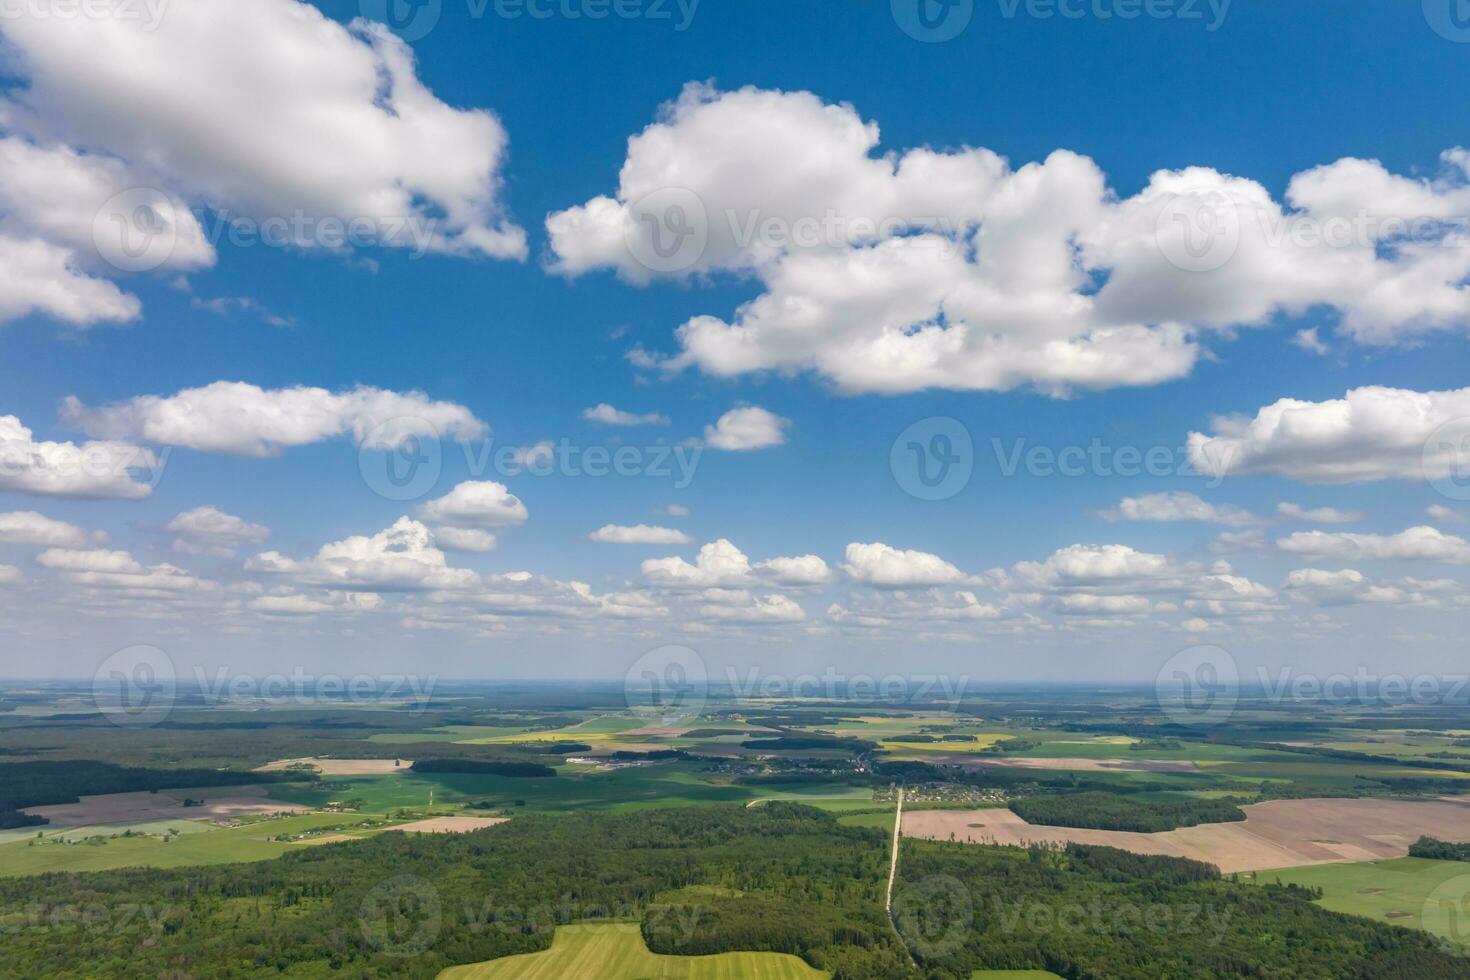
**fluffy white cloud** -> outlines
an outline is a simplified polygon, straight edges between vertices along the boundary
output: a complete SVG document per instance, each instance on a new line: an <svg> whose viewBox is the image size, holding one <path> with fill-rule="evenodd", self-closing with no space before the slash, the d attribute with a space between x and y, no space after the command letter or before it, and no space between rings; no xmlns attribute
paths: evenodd
<svg viewBox="0 0 1470 980"><path fill-rule="evenodd" d="M588 584L575 581L563 581L526 572L512 572L487 577L479 590L455 599L475 611L474 622L503 626L508 621L544 621L597 619L640 620L658 618L669 612L652 597L637 591L596 595Z"/></svg>
<svg viewBox="0 0 1470 980"><path fill-rule="evenodd" d="M471 570L450 568L443 553L436 547L433 534L427 526L403 516L390 528L371 536L354 536L323 546L314 558L297 561L273 551L257 555L246 563L247 570L290 577L307 584L369 592L435 589L451 590L470 588L478 583L479 577Z"/></svg>
<svg viewBox="0 0 1470 980"><path fill-rule="evenodd" d="M1466 521L1464 514L1454 509L1441 505L1429 505L1426 511L1427 515L1437 521L1449 523L1462 523Z"/></svg>
<svg viewBox="0 0 1470 980"><path fill-rule="evenodd" d="M1147 582L1175 578L1181 571L1167 556L1142 552L1125 545L1092 546L1079 544L1058 550L1043 562L1019 562L1008 571L991 574L995 579L1007 588L1020 589L1070 588L1121 584L1132 588Z"/></svg>
<svg viewBox="0 0 1470 980"><path fill-rule="evenodd" d="M603 425L619 427L627 427L647 425L669 425L671 420L659 413L638 414L621 410L607 403L601 403L596 406L583 411L582 416L586 420Z"/></svg>
<svg viewBox="0 0 1470 980"><path fill-rule="evenodd" d="M1372 386L1349 390L1344 397L1317 403L1286 398L1260 409L1253 418L1225 417L1214 420L1214 434L1190 433L1188 440L1190 463L1197 470L1214 476L1268 474L1317 483L1342 483L1390 479L1444 478L1466 463L1464 443L1442 427L1470 417L1470 388L1427 392ZM1431 438L1439 429L1444 438Z"/></svg>
<svg viewBox="0 0 1470 980"><path fill-rule="evenodd" d="M1328 570L1307 568L1290 571L1283 584L1283 592L1294 600L1317 606L1335 606L1357 604L1399 606L1431 606L1439 603L1436 593L1461 591L1458 584L1447 580L1427 582L1409 578L1395 583L1374 583L1356 569Z"/></svg>
<svg viewBox="0 0 1470 980"><path fill-rule="evenodd" d="M465 527L484 527L522 525L528 518L527 508L505 485L491 481L467 481L457 485L445 496L423 504L419 509L419 516L431 523Z"/></svg>
<svg viewBox="0 0 1470 980"><path fill-rule="evenodd" d="M22 580L22 575L18 567L0 564L0 586L5 586L17 584Z"/></svg>
<svg viewBox="0 0 1470 980"><path fill-rule="evenodd" d="M669 504L661 509L660 513L666 516L673 517L686 517L690 515L690 509L686 506L678 504Z"/></svg>
<svg viewBox="0 0 1470 980"><path fill-rule="evenodd" d="M382 608L382 597L376 593L325 592L318 598L290 591L256 597L245 604L247 609L269 616L299 617L335 612L362 612Z"/></svg>
<svg viewBox="0 0 1470 980"><path fill-rule="evenodd" d="M714 425L704 427L704 443L711 448L730 451L742 451L755 450L783 444L785 440L785 429L790 426L790 421L757 406L748 406L734 409L721 416Z"/></svg>
<svg viewBox="0 0 1470 980"><path fill-rule="evenodd" d="M63 522L51 519L32 511L0 513L0 543L79 549L83 548L95 538L82 528ZM106 538L99 532L98 537Z"/></svg>
<svg viewBox="0 0 1470 980"><path fill-rule="evenodd" d="M1306 508L1294 503L1283 502L1278 505L1278 514L1285 519L1310 523L1329 524L1343 524L1360 522L1366 517L1362 512L1348 511L1330 507Z"/></svg>
<svg viewBox="0 0 1470 980"><path fill-rule="evenodd" d="M329 604L298 593L257 597L247 603L247 607L255 611L271 615L281 615L292 616L313 615L332 611L333 607Z"/></svg>
<svg viewBox="0 0 1470 980"><path fill-rule="evenodd" d="M8 207L0 231L38 235L77 258L92 250L91 230L100 205L121 188L163 188L231 220L276 221L281 244L336 250L363 241L424 251L520 258L526 254L525 233L502 216L499 174L508 145L504 129L491 112L453 108L435 97L417 77L411 49L383 26L359 20L346 27L296 0L258 0L245 7L222 0L173 5L153 23L125 0L105 0L102 15L8 17L3 32L26 87L12 90L0 122L13 133L0 174L0 200L27 199L18 211ZM186 206L150 216L162 229L117 231L167 236L157 266L208 265L214 253ZM73 279L71 301L55 303L72 322L136 317L136 300L98 295L96 280ZM48 163L58 179L37 193L35 170ZM117 218L136 220L125 203Z"/></svg>
<svg viewBox="0 0 1470 980"><path fill-rule="evenodd" d="M141 595L150 595L212 591L218 588L217 583L199 579L175 566L164 564L145 566L125 550L88 550L53 548L43 552L35 559L41 566L58 571L71 583L91 588L120 590Z"/></svg>
<svg viewBox="0 0 1470 980"><path fill-rule="evenodd" d="M759 625L804 622L806 615L800 605L786 596L775 594L752 596L745 602L738 604L708 604L701 607L699 613L705 620L728 625Z"/></svg>
<svg viewBox="0 0 1470 980"><path fill-rule="evenodd" d="M368 449L392 449L408 435L421 434L425 425L444 438L471 439L482 437L488 428L466 408L455 403L431 400L421 392L402 393L364 386L337 393L314 387L264 389L249 383L220 381L201 388L183 390L172 396L142 396L92 409L71 396L61 406L62 420L95 438L124 439L243 456L260 457L277 455L285 449L350 434L356 443Z"/></svg>
<svg viewBox="0 0 1470 980"><path fill-rule="evenodd" d="M679 590L736 588L760 582L792 587L821 585L831 579L831 570L821 558L815 555L776 557L753 564L747 556L729 540L722 538L701 547L693 564L678 556L644 560L640 567L643 575L649 582L666 588Z"/></svg>
<svg viewBox="0 0 1470 980"><path fill-rule="evenodd" d="M0 261L7 273L0 285L0 322L38 311L75 327L137 319L141 308L138 300L98 274L109 270L106 263L111 254L98 253L97 234L98 223L133 218L122 211L130 200L116 197L141 182L121 161L103 155L79 153L67 145L41 145L25 137L0 135ZM213 264L214 253L197 221L185 206L161 194L149 197L150 219L174 242L165 254L159 254L160 265L182 272ZM0 111L0 128L4 127L4 113Z"/></svg>
<svg viewBox="0 0 1470 980"><path fill-rule="evenodd" d="M693 564L677 556L644 560L640 566L643 576L652 583L673 588L701 588L715 586L744 584L749 580L751 564L747 556L728 539L719 539L702 546Z"/></svg>
<svg viewBox="0 0 1470 980"><path fill-rule="evenodd" d="M233 556L240 546L248 544L260 545L270 536L269 528L248 522L236 516L225 513L210 504L177 514L165 528L176 536L174 546L177 550L191 554L208 554L224 557Z"/></svg>
<svg viewBox="0 0 1470 980"><path fill-rule="evenodd" d="M494 550L497 545L497 538L493 533L475 528L461 528L442 526L434 529L433 534L435 543L444 550L471 553L484 553Z"/></svg>
<svg viewBox="0 0 1470 980"><path fill-rule="evenodd" d="M792 586L811 586L824 584L833 578L831 570L825 561L818 556L809 554L804 556L777 557L759 563L755 566L758 573L781 585Z"/></svg>
<svg viewBox="0 0 1470 980"><path fill-rule="evenodd" d="M1110 520L1213 523L1236 527L1247 526L1258 522L1258 518L1239 506L1211 504L1190 492L1166 492L1122 499L1116 507L1101 513Z"/></svg>
<svg viewBox="0 0 1470 980"><path fill-rule="evenodd" d="M623 544L651 544L668 545L687 544L691 539L683 532L676 529L641 524L633 526L623 526L608 524L589 534L589 540L602 543Z"/></svg>
<svg viewBox="0 0 1470 980"><path fill-rule="evenodd" d="M76 326L87 326L100 321L121 322L136 319L142 306L135 298L122 292L111 282L88 275L66 249L37 239L21 240L3 235L4 223L0 221L0 266L7 271L0 283L0 323L35 313L43 314Z"/></svg>
<svg viewBox="0 0 1470 980"><path fill-rule="evenodd" d="M854 581L880 588L918 588L957 583L968 577L952 564L934 554L913 550L896 549L882 543L849 543L845 551L845 560L841 567L844 573Z"/></svg>
<svg viewBox="0 0 1470 980"><path fill-rule="evenodd" d="M985 148L876 154L880 132L851 106L825 103L810 93L744 89L728 93L692 84L648 128L630 139L616 191L547 218L555 269L567 275L608 267L634 283L726 273L758 278L764 292L728 317L696 316L677 328L678 353L666 359L642 353L640 362L727 376L761 371L814 372L846 391L1001 390L1030 385L1049 392L1155 383L1187 375L1200 355L1202 336L1320 305L1338 310L1343 331L1363 342L1380 343L1470 324L1470 253L1424 239L1403 240L1402 219L1464 215L1470 206L1466 175L1470 154L1447 152L1440 180L1395 177L1374 161L1346 160L1295 176L1283 207L1258 183L1201 167L1155 173L1139 194L1118 200L1095 162L1065 150L1017 168ZM1311 242L1302 234L1347 220L1361 211L1370 213L1355 238ZM1192 250L1213 226L1226 249L1201 266Z"/></svg>
<svg viewBox="0 0 1470 980"><path fill-rule="evenodd" d="M151 494L152 484L138 478L145 469L155 474L162 463L152 452L126 442L109 440L83 443L36 441L32 432L14 416L0 416L0 489L32 494L99 498L110 497L140 499Z"/></svg>
<svg viewBox="0 0 1470 980"><path fill-rule="evenodd" d="M842 627L869 630L901 629L909 636L923 624L941 623L957 626L991 623L1011 618L1007 610L995 604L981 601L971 590L957 590L952 592L936 589L872 592L854 592L848 596L845 603L833 603L827 610L828 619Z"/></svg>
<svg viewBox="0 0 1470 980"><path fill-rule="evenodd" d="M1301 556L1346 561L1375 559L1384 560L1429 561L1470 565L1470 542L1461 537L1445 534L1430 526L1417 526L1392 535L1339 533L1316 531L1295 533L1276 542L1278 548L1287 553Z"/></svg>

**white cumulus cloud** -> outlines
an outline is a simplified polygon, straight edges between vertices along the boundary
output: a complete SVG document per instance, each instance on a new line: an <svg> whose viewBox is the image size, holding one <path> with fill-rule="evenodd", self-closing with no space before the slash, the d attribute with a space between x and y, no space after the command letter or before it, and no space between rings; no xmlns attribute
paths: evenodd
<svg viewBox="0 0 1470 980"><path fill-rule="evenodd" d="M951 584L963 581L968 577L955 566L936 555L915 550L897 549L882 543L849 543L846 548L842 570L853 581L880 588L915 588Z"/></svg>
<svg viewBox="0 0 1470 980"><path fill-rule="evenodd" d="M596 406L583 411L582 416L585 420L604 425L619 427L628 427L648 425L669 425L671 420L659 413L650 413L638 414L618 409L607 403L601 403Z"/></svg>
<svg viewBox="0 0 1470 980"><path fill-rule="evenodd" d="M147 395L92 409L71 396L62 403L62 420L95 438L122 439L251 457L275 456L288 448L348 435L366 449L389 449L399 444L405 435L420 433L425 426L444 438L471 439L482 437L488 429L469 409L455 403L431 400L423 392L399 392L364 386L337 393L314 387L267 389L248 383L219 381L203 387L183 390L171 396Z"/></svg>
<svg viewBox="0 0 1470 980"><path fill-rule="evenodd" d="M731 410L720 417L714 425L704 427L704 443L711 448L730 451L750 451L778 445L785 443L785 431L790 425L790 421L757 406L746 406Z"/></svg>
<svg viewBox="0 0 1470 980"><path fill-rule="evenodd" d="M64 522L51 519L32 511L0 513L0 543L81 549L94 540L94 536L81 528Z"/></svg>
<svg viewBox="0 0 1470 980"><path fill-rule="evenodd" d="M1469 153L1449 150L1433 180L1395 176L1375 161L1347 159L1295 175L1280 203L1258 182L1201 166L1159 171L1132 197L1117 196L1096 162L1066 149L1018 166L984 148L880 150L880 129L850 105L826 103L814 94L746 88L730 92L692 83L629 143L614 191L547 217L555 270L569 276L608 267L633 284L668 278L703 280L723 273L757 280L761 293L729 314L693 316L675 329L677 351L665 356L639 351L638 363L676 371L694 367L717 376L814 373L846 392L903 392L931 388L1002 391L1028 385L1048 393L1159 383L1188 375L1210 338L1318 306L1337 311L1340 332L1363 344L1386 344L1470 326L1470 252L1433 241L1405 241L1396 229L1412 218L1461 218L1470 210ZM1201 267L1188 251L1207 213L1216 215L1228 252ZM1338 224L1362 212L1370 216L1354 239L1310 241L1293 231Z"/></svg>
<svg viewBox="0 0 1470 980"><path fill-rule="evenodd" d="M641 524L632 526L624 526L608 524L589 534L589 540L602 543L623 544L651 544L668 545L687 544L691 539L683 532L676 529Z"/></svg>
<svg viewBox="0 0 1470 980"><path fill-rule="evenodd" d="M1134 497L1123 498L1115 508L1102 512L1104 517L1111 520L1170 522L1194 522L1220 524L1235 527L1244 527L1260 522L1257 517L1244 509L1234 505L1213 504L1192 493L1184 492L1166 492Z"/></svg>
<svg viewBox="0 0 1470 980"><path fill-rule="evenodd" d="M155 472L162 464L158 456L150 451L127 442L108 439L83 443L36 441L33 432L13 416L0 416L0 489L30 494L97 498L112 497L139 499L151 494L152 485L141 478L143 471Z"/></svg>
<svg viewBox="0 0 1470 980"><path fill-rule="evenodd" d="M1281 551L1299 556L1347 561L1354 561L1367 559L1440 562L1458 564L1470 564L1470 541L1460 537L1446 534L1430 526L1417 526L1392 535L1323 532L1319 531L1299 532L1278 540L1276 544Z"/></svg>
<svg viewBox="0 0 1470 980"><path fill-rule="evenodd" d="M445 496L423 504L419 509L419 516L430 523L464 527L488 527L521 525L528 519L528 512L523 502L509 491L504 484L491 481L467 481L457 485Z"/></svg>
<svg viewBox="0 0 1470 980"><path fill-rule="evenodd" d="M1428 392L1372 386L1349 390L1343 398L1317 402L1285 398L1260 409L1253 417L1224 417L1215 420L1213 434L1191 433L1187 439L1190 464L1198 471L1215 476L1269 474L1314 483L1334 484L1397 479L1443 478L1465 463L1463 443L1452 431L1431 439L1447 425L1470 417L1470 388Z"/></svg>

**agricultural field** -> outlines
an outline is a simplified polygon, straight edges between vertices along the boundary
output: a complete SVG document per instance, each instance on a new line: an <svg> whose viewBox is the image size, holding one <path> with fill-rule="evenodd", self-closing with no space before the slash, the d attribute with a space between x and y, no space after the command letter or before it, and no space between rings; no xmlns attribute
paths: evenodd
<svg viewBox="0 0 1470 980"><path fill-rule="evenodd" d="M1470 899L1470 863L1408 857L1385 861L1279 869L1250 876L1249 880L1261 883L1276 882L1320 889L1322 896L1316 903L1329 910L1366 917L1396 925L1422 929L1449 942L1470 948L1470 922L1464 915Z"/></svg>
<svg viewBox="0 0 1470 980"><path fill-rule="evenodd" d="M656 955L648 950L637 923L610 923L593 925L577 925L558 928L550 950L448 969L439 975L439 980L816 980L830 976L787 954L755 952L733 952L707 956L680 956Z"/></svg>
<svg viewBox="0 0 1470 980"><path fill-rule="evenodd" d="M169 868L270 860L295 850L330 843L356 840L388 828L392 824L337 814L314 813L275 819L263 819L232 827L219 827L207 821L183 821L86 827L53 832L35 831L24 839L0 843L0 876L108 870L129 867Z"/></svg>
<svg viewBox="0 0 1470 980"><path fill-rule="evenodd" d="M755 822L793 806L830 822L823 834L859 834L885 863L899 786L906 791L903 853L925 840L976 852L1092 846L1198 861L1246 879L1220 887L1274 888L1275 878L1324 891L1316 907L1456 940L1451 916L1421 917L1414 909L1446 895L1462 867L1401 858L1418 834L1470 841L1470 805L1455 800L1470 788L1470 768L1437 753L1470 736L1470 711L1392 712L1374 730L1361 711L1248 709L1213 731L1190 732L1171 725L1143 695L1036 693L956 704L900 705L711 695L700 716L669 724L625 702L623 691L571 692L550 687L512 692L475 688L442 693L432 706L181 704L164 725L122 731L86 711L74 694L30 695L16 712L0 712L0 816L12 825L0 830L0 884L59 871L96 875L136 868L160 874L298 866L397 838L433 852L463 837L492 844L543 822L636 820L635 828L687 814L736 812ZM427 976L572 976L587 962L624 964L636 976L823 976L832 972L832 950L807 958L755 952L776 934L741 917L756 893L738 875L660 893L695 902L730 945L685 950L643 946L635 922L576 927L463 964L443 962ZM1158 832L1106 829L1118 821L1166 821ZM964 970L953 975L1042 978L1046 973ZM1015 811L1045 812L1052 827L1029 822ZM1040 967L1045 959L992 960ZM828 883L831 902L847 887ZM773 924L791 915L765 911Z"/></svg>

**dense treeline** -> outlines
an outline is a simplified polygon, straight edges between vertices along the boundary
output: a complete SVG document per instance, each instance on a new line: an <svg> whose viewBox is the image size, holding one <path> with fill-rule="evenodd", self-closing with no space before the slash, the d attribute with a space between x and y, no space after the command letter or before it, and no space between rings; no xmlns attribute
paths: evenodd
<svg viewBox="0 0 1470 980"><path fill-rule="evenodd" d="M446 966L545 949L557 924L608 917L641 919L654 945L674 953L778 946L842 977L878 980L903 975L905 957L882 909L888 846L881 831L840 826L831 814L790 804L772 803L758 808L716 806L622 814L528 815L491 829L464 835L413 835L389 832L360 842L314 847L264 863L165 870L134 870L0 880L0 973L30 977L65 975L82 963L96 977L185 976L229 979L270 977L431 978ZM47 914L58 908L96 910L88 923ZM147 910L121 922L120 909Z"/></svg>
<svg viewBox="0 0 1470 980"><path fill-rule="evenodd" d="M416 760L411 767L413 771L421 773L477 773L522 778L544 778L557 776L556 770L552 767L536 763L521 762L489 761L463 758L457 759L440 759Z"/></svg>
<svg viewBox="0 0 1470 980"><path fill-rule="evenodd" d="M1470 977L1470 960L1440 951L1429 935L1320 909L1304 890L1274 885L1261 887L1220 880L1215 867L1177 858L1140 856L1108 848L1071 845L1063 850L1002 848L906 840L895 895L895 919L924 975L937 980L967 980L976 969L1048 970L1068 979L1153 980L1162 977L1217 978L1290 977L1296 980L1432 980Z"/></svg>
<svg viewBox="0 0 1470 980"><path fill-rule="evenodd" d="M1204 799L1183 796L1172 799L1147 798L1104 792L1091 791L1025 797L1009 801L1009 808L1030 823L1057 826L1118 831L1159 832L1206 823L1244 821L1245 815L1234 798Z"/></svg>
<svg viewBox="0 0 1470 980"><path fill-rule="evenodd" d="M35 821L19 822L27 815L15 813L22 808L76 802L80 796L193 787L229 786L251 783L310 778L297 774L260 773L198 769L148 769L124 767L99 762L65 761L0 763L0 827L35 825Z"/></svg>
<svg viewBox="0 0 1470 980"><path fill-rule="evenodd" d="M1441 860L1470 861L1470 843L1448 842L1426 836L1422 836L1409 847L1408 856Z"/></svg>

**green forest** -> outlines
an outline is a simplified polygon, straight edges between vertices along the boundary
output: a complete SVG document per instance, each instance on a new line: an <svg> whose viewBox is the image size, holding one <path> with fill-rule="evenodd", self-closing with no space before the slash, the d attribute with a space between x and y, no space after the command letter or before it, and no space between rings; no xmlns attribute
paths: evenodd
<svg viewBox="0 0 1470 980"><path fill-rule="evenodd" d="M887 980L895 977L968 978L977 969L1046 969L1068 978L1245 977L1468 977L1470 962L1439 952L1427 935L1320 910L1305 889L1223 881L1213 866L1093 847L1027 850L908 840L903 845L892 923L882 910L889 840L883 830L843 826L827 811L775 801L762 807L710 806L626 814L590 813L519 817L505 825L465 835L425 836L388 832L367 840L309 848L269 862L152 871L130 870L0 880L0 976L61 976L83 961L96 976L248 978L432 978L446 966L547 949L557 925L590 920L638 921L651 950L680 956L742 950L788 952L842 980Z"/></svg>

